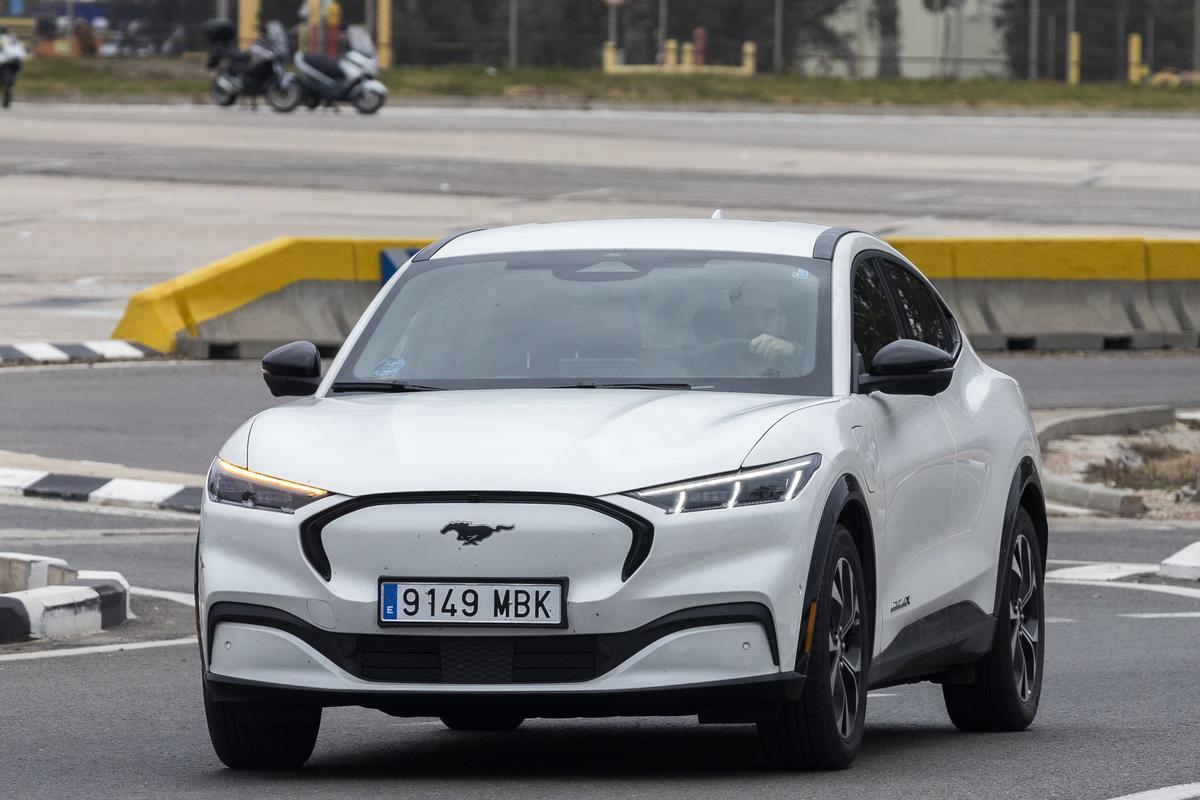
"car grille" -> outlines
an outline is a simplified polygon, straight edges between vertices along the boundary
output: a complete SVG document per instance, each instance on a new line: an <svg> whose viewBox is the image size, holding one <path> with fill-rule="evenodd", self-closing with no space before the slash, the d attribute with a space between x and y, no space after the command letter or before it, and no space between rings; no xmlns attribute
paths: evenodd
<svg viewBox="0 0 1200 800"><path fill-rule="evenodd" d="M583 681L594 679L599 673L597 637L589 635L456 637L361 635L358 639L359 675L366 680L403 683L473 684L544 683Z"/></svg>

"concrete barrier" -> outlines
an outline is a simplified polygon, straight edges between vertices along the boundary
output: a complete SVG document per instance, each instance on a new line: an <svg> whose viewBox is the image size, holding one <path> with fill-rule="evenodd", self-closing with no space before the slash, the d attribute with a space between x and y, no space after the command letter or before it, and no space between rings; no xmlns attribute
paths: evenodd
<svg viewBox="0 0 1200 800"><path fill-rule="evenodd" d="M1148 286L1151 302L1165 326L1169 346L1194 347L1200 345L1200 241L1152 240L1147 243Z"/></svg>
<svg viewBox="0 0 1200 800"><path fill-rule="evenodd" d="M1140 239L988 239L900 239L890 242L928 275L957 315L977 349L1125 349L1199 346L1200 342L1200 241L1148 241ZM312 341L328 355L337 349L380 286L382 252L393 251L388 270L402 264L404 252L422 247L432 240L290 239L276 239L136 293L113 335L157 350L204 358L256 358L277 345L302 338Z"/></svg>
<svg viewBox="0 0 1200 800"><path fill-rule="evenodd" d="M112 337L132 340L160 351L199 357L257 357L278 344L305 338L328 350L336 350L379 287L381 249L423 247L429 240L389 240L279 238L135 293Z"/></svg>

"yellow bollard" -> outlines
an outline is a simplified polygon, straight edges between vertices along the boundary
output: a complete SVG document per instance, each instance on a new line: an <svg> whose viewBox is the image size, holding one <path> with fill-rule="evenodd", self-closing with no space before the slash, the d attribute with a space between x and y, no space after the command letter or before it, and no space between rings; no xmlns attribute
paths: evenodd
<svg viewBox="0 0 1200 800"><path fill-rule="evenodd" d="M1067 81L1070 86L1078 86L1080 82L1081 44L1081 34L1077 32L1070 32L1068 40L1068 68Z"/></svg>
<svg viewBox="0 0 1200 800"><path fill-rule="evenodd" d="M617 47L615 42L610 40L604 42L602 52L602 58L603 72L606 74L612 74L617 72Z"/></svg>
<svg viewBox="0 0 1200 800"><path fill-rule="evenodd" d="M1128 79L1130 84L1137 84L1141 83L1147 70L1142 63L1142 35L1137 33L1131 33L1128 38Z"/></svg>
<svg viewBox="0 0 1200 800"><path fill-rule="evenodd" d="M665 72L669 73L677 71L679 64L679 45L677 40L671 39L667 39L664 45L664 51L662 68Z"/></svg>
<svg viewBox="0 0 1200 800"><path fill-rule="evenodd" d="M392 0L378 0L377 10L376 14L378 62L381 69L391 68L393 59L392 46Z"/></svg>
<svg viewBox="0 0 1200 800"><path fill-rule="evenodd" d="M680 71L686 74L690 74L694 72L695 64L695 54L694 43L690 41L686 41L682 44L680 60Z"/></svg>
<svg viewBox="0 0 1200 800"><path fill-rule="evenodd" d="M259 0L242 0L238 4L238 45L240 49L247 49L258 39L258 21L260 6Z"/></svg>
<svg viewBox="0 0 1200 800"><path fill-rule="evenodd" d="M751 41L746 41L743 46L742 74L752 76L756 74L757 62L757 47L755 42Z"/></svg>

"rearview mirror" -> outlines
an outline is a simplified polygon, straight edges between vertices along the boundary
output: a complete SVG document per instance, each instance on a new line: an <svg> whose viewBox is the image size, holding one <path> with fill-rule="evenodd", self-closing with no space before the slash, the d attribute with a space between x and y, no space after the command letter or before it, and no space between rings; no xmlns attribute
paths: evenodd
<svg viewBox="0 0 1200 800"><path fill-rule="evenodd" d="M869 374L861 375L858 381L858 393L868 394L877 391L893 394L908 394L935 395L946 389L952 380L954 360L953 356L937 347L916 340L900 339L887 344L875 354Z"/></svg>
<svg viewBox="0 0 1200 800"><path fill-rule="evenodd" d="M309 396L314 394L320 383L321 359L318 349L313 343L306 341L296 341L282 346L271 351L264 356L261 363L264 379L273 396Z"/></svg>

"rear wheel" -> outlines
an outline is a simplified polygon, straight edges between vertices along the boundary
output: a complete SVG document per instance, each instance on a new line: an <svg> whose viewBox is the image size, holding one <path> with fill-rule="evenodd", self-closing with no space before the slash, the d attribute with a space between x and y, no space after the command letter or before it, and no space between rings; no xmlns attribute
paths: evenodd
<svg viewBox="0 0 1200 800"><path fill-rule="evenodd" d="M975 681L967 685L943 684L943 692L947 711L956 727L964 731L1018 731L1027 728L1035 718L1040 699L1044 658L1044 613L1043 563L1035 525L1024 508L1018 508L1010 535L1012 543L1011 555L1006 566L1005 584L1001 597L995 634L991 651L975 663Z"/></svg>
<svg viewBox="0 0 1200 800"><path fill-rule="evenodd" d="M811 648L804 686L800 699L782 703L777 719L758 724L759 738L768 761L774 766L787 769L833 770L849 767L860 749L865 721L868 670L871 650L871 621L868 596L858 553L849 531L840 524L835 527L823 571L811 637ZM802 649L808 640L808 613L807 608L800 642Z"/></svg>
<svg viewBox="0 0 1200 800"><path fill-rule="evenodd" d="M359 113L366 114L374 114L382 107L385 101L384 95L373 91L361 91L356 94L352 100L354 106Z"/></svg>
<svg viewBox="0 0 1200 800"><path fill-rule="evenodd" d="M451 730L462 731L504 731L515 730L524 722L524 718L513 715L494 715L472 714L446 714L439 719Z"/></svg>
<svg viewBox="0 0 1200 800"><path fill-rule="evenodd" d="M299 767L310 757L316 742L321 720L321 708L313 706L276 706L253 703L223 703L211 699L206 692L204 702L210 738L217 755L224 764L233 769L287 769Z"/></svg>
<svg viewBox="0 0 1200 800"><path fill-rule="evenodd" d="M300 104L302 97L302 89L298 82L293 79L284 83L277 81L272 81L267 88L266 96L269 104L275 112L287 113L292 111Z"/></svg>

